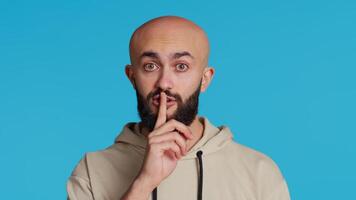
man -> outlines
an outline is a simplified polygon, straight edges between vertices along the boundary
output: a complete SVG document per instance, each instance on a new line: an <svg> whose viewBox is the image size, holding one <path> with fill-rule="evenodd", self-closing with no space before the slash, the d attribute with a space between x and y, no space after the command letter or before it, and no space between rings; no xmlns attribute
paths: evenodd
<svg viewBox="0 0 356 200"><path fill-rule="evenodd" d="M215 200L289 200L289 194L286 182L276 164L268 157L261 153L233 141L231 131L225 126L216 127L205 117L198 117L198 105L199 93L205 91L209 85L214 75L214 68L208 67L209 43L206 34L199 26L184 18L172 16L164 16L148 21L137 29L133 34L130 41L130 54L131 64L126 66L125 71L136 92L139 116L142 120L138 123L127 123L113 145L102 151L86 154L76 167L68 181L67 188L68 198L74 200L80 199L141 200L153 199L170 200L196 199Z"/></svg>

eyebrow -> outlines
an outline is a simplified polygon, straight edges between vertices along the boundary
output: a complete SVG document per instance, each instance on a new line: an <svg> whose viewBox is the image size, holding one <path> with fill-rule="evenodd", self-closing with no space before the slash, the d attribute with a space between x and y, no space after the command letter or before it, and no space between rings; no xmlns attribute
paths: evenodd
<svg viewBox="0 0 356 200"><path fill-rule="evenodd" d="M191 58L191 59L195 59L194 58L189 52L185 51L181 52L174 53L173 58L175 59L179 59L180 57L187 56Z"/></svg>
<svg viewBox="0 0 356 200"><path fill-rule="evenodd" d="M140 58L147 57L153 58L155 59L159 59L160 57L158 53L153 51L147 51L143 52L140 56ZM194 58L188 51L181 51L183 52L178 52L174 53L172 57L175 59L178 59L182 57L187 56L191 58L191 59L195 59Z"/></svg>
<svg viewBox="0 0 356 200"><path fill-rule="evenodd" d="M158 53L153 51L145 51L147 52L143 52L140 56L140 58L147 57L158 59L159 57Z"/></svg>

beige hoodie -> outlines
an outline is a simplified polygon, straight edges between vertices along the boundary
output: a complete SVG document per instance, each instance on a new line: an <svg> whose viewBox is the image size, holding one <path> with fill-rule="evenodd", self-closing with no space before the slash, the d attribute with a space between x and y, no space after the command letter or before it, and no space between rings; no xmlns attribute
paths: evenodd
<svg viewBox="0 0 356 200"><path fill-rule="evenodd" d="M196 200L200 194L204 200L290 200L287 184L277 165L267 156L232 140L232 133L226 126L216 127L209 122L207 118L200 118L204 125L203 137L193 147L178 163L175 169L170 176L161 182L157 189L157 200ZM68 200L87 200L91 199L102 200L119 200L129 187L138 173L142 165L147 141L145 137L139 133L138 124L132 122L125 125L123 129L116 139L114 144L105 150L86 154L76 167L69 179L67 184ZM197 156L197 151L202 151L202 158L200 162ZM153 199L151 194L149 199Z"/></svg>

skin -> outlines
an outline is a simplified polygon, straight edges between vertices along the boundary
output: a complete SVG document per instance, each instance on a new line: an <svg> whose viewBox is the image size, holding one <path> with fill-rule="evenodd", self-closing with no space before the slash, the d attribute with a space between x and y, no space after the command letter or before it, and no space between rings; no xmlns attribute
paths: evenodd
<svg viewBox="0 0 356 200"><path fill-rule="evenodd" d="M125 73L135 89L145 97L151 92L160 89L164 91L168 90L174 94L179 94L182 98L184 102L199 86L201 81L200 91L203 92L207 89L214 75L214 68L208 67L209 47L208 39L205 33L199 26L188 20L180 17L170 16L167 16L154 19L145 23L136 30L130 40L130 54L131 64L127 65L125 69ZM148 139L147 150L142 168L140 172L123 199L147 199L152 190L159 185L159 183L171 174L177 165L177 161L189 151L200 139L203 133L203 125L197 115L189 127L171 118L177 108L177 103L167 107L167 97L163 91L159 99L159 106L153 104L153 99L149 100L151 110L157 114L157 118L154 130L151 131L144 127L140 130Z"/></svg>

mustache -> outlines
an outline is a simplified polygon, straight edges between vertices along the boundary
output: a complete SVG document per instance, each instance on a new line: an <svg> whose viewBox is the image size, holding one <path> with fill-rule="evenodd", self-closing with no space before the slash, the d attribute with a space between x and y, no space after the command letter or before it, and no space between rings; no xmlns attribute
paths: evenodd
<svg viewBox="0 0 356 200"><path fill-rule="evenodd" d="M152 97L153 99L153 96L160 94L162 92L164 92L167 96L175 98L176 101L178 102L182 102L182 99L180 95L178 94L174 94L168 90L157 89L157 90L150 92L147 96L147 100L146 98L147 103Z"/></svg>

